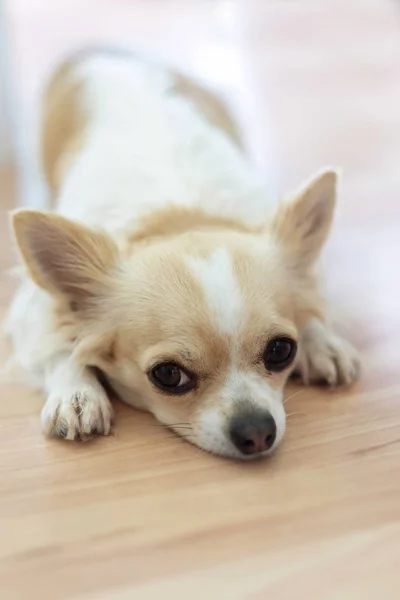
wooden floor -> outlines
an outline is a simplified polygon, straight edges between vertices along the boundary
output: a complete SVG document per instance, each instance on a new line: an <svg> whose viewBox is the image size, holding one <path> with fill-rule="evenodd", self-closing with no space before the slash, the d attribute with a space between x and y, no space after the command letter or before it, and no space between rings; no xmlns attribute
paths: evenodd
<svg viewBox="0 0 400 600"><path fill-rule="evenodd" d="M319 166L327 163L344 166L343 188L336 227L324 261L328 289L347 335L362 351L364 372L361 382L347 392L331 393L320 389L302 390L287 403L289 417L287 439L274 457L266 462L239 464L207 455L165 431L148 416L118 405L116 436L81 445L47 440L41 436L39 418L41 398L22 386L2 385L0 416L0 587L3 600L176 599L227 599L394 600L400 598L400 205L400 8L388 0L280 1L257 0L132 2L117 0L58 3L57 14L48 0L15 0L12 11L15 66L22 107L28 114L34 91L50 59L86 38L116 40L148 47L220 85L237 104L252 150L261 167L269 162L271 122L281 166L280 185L285 190ZM0 177L1 206L8 209L16 200L12 176L4 171ZM0 221L0 264L3 269L12 263L5 216ZM4 275L0 289L1 307L6 308L13 285Z"/></svg>

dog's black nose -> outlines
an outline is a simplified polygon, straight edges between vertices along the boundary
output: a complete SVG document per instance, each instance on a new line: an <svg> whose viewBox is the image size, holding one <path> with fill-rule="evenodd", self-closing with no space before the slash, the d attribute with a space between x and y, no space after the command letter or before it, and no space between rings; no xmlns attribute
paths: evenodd
<svg viewBox="0 0 400 600"><path fill-rule="evenodd" d="M276 425L275 421L269 412L250 411L241 414L234 418L230 426L230 437L233 443L242 454L249 455L258 454L270 449L274 444L276 437Z"/></svg>

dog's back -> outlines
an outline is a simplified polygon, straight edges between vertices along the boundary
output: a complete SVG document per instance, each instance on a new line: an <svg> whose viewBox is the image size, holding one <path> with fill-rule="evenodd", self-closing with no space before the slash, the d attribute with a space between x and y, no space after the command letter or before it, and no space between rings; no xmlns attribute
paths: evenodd
<svg viewBox="0 0 400 600"><path fill-rule="evenodd" d="M63 157L78 152L83 142L82 131L85 121L84 111L80 101L83 91L84 78L74 75L79 69L79 65L93 57L113 58L117 60L131 61L135 60L134 54L102 48L79 53L64 62L51 77L44 91L43 104L42 143L41 153L44 172L47 182L53 193L57 193L63 173L67 167L63 162ZM218 96L188 77L179 72L170 70L170 93L186 97L204 117L210 124L224 132L237 146L242 147L242 140L236 123L226 105Z"/></svg>
<svg viewBox="0 0 400 600"><path fill-rule="evenodd" d="M66 216L94 225L106 225L110 231L119 232L127 220L171 203L187 206L202 206L220 216L235 213L252 221L264 217L268 209L267 191L264 184L244 156L237 127L227 108L219 98L187 77L133 54L122 52L100 50L82 53L64 63L50 81L45 93L43 119L42 156L45 175L60 212ZM250 195L252 199L252 206L242 201Z"/></svg>

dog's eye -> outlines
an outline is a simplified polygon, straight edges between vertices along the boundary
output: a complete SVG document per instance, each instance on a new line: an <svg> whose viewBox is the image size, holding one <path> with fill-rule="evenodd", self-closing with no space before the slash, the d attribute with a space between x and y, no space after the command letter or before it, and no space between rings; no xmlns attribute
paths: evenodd
<svg viewBox="0 0 400 600"><path fill-rule="evenodd" d="M196 383L195 378L174 362L167 362L156 365L149 373L149 378L152 383L161 390L175 395L187 393L193 389Z"/></svg>
<svg viewBox="0 0 400 600"><path fill-rule="evenodd" d="M295 341L289 338L285 338L275 338L269 342L264 353L263 359L266 369L271 372L278 372L283 370L289 366L293 361L296 355L297 345Z"/></svg>

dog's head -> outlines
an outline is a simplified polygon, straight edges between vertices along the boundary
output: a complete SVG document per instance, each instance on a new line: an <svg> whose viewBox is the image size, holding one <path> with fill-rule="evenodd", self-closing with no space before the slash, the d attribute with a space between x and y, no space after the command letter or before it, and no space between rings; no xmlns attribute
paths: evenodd
<svg viewBox="0 0 400 600"><path fill-rule="evenodd" d="M130 240L124 249L106 234L71 222L57 215L32 211L20 211L13 216L17 241L30 275L35 282L54 296L73 324L75 360L100 369L125 401L150 411L162 422L195 444L209 451L232 457L242 458L268 454L278 445L285 432L285 414L282 401L284 384L294 364L299 334L304 323L320 310L313 274L313 267L329 230L335 201L336 175L332 170L319 174L279 207L269 221L256 230L250 230L237 222L214 219L200 212L172 209Z"/></svg>

